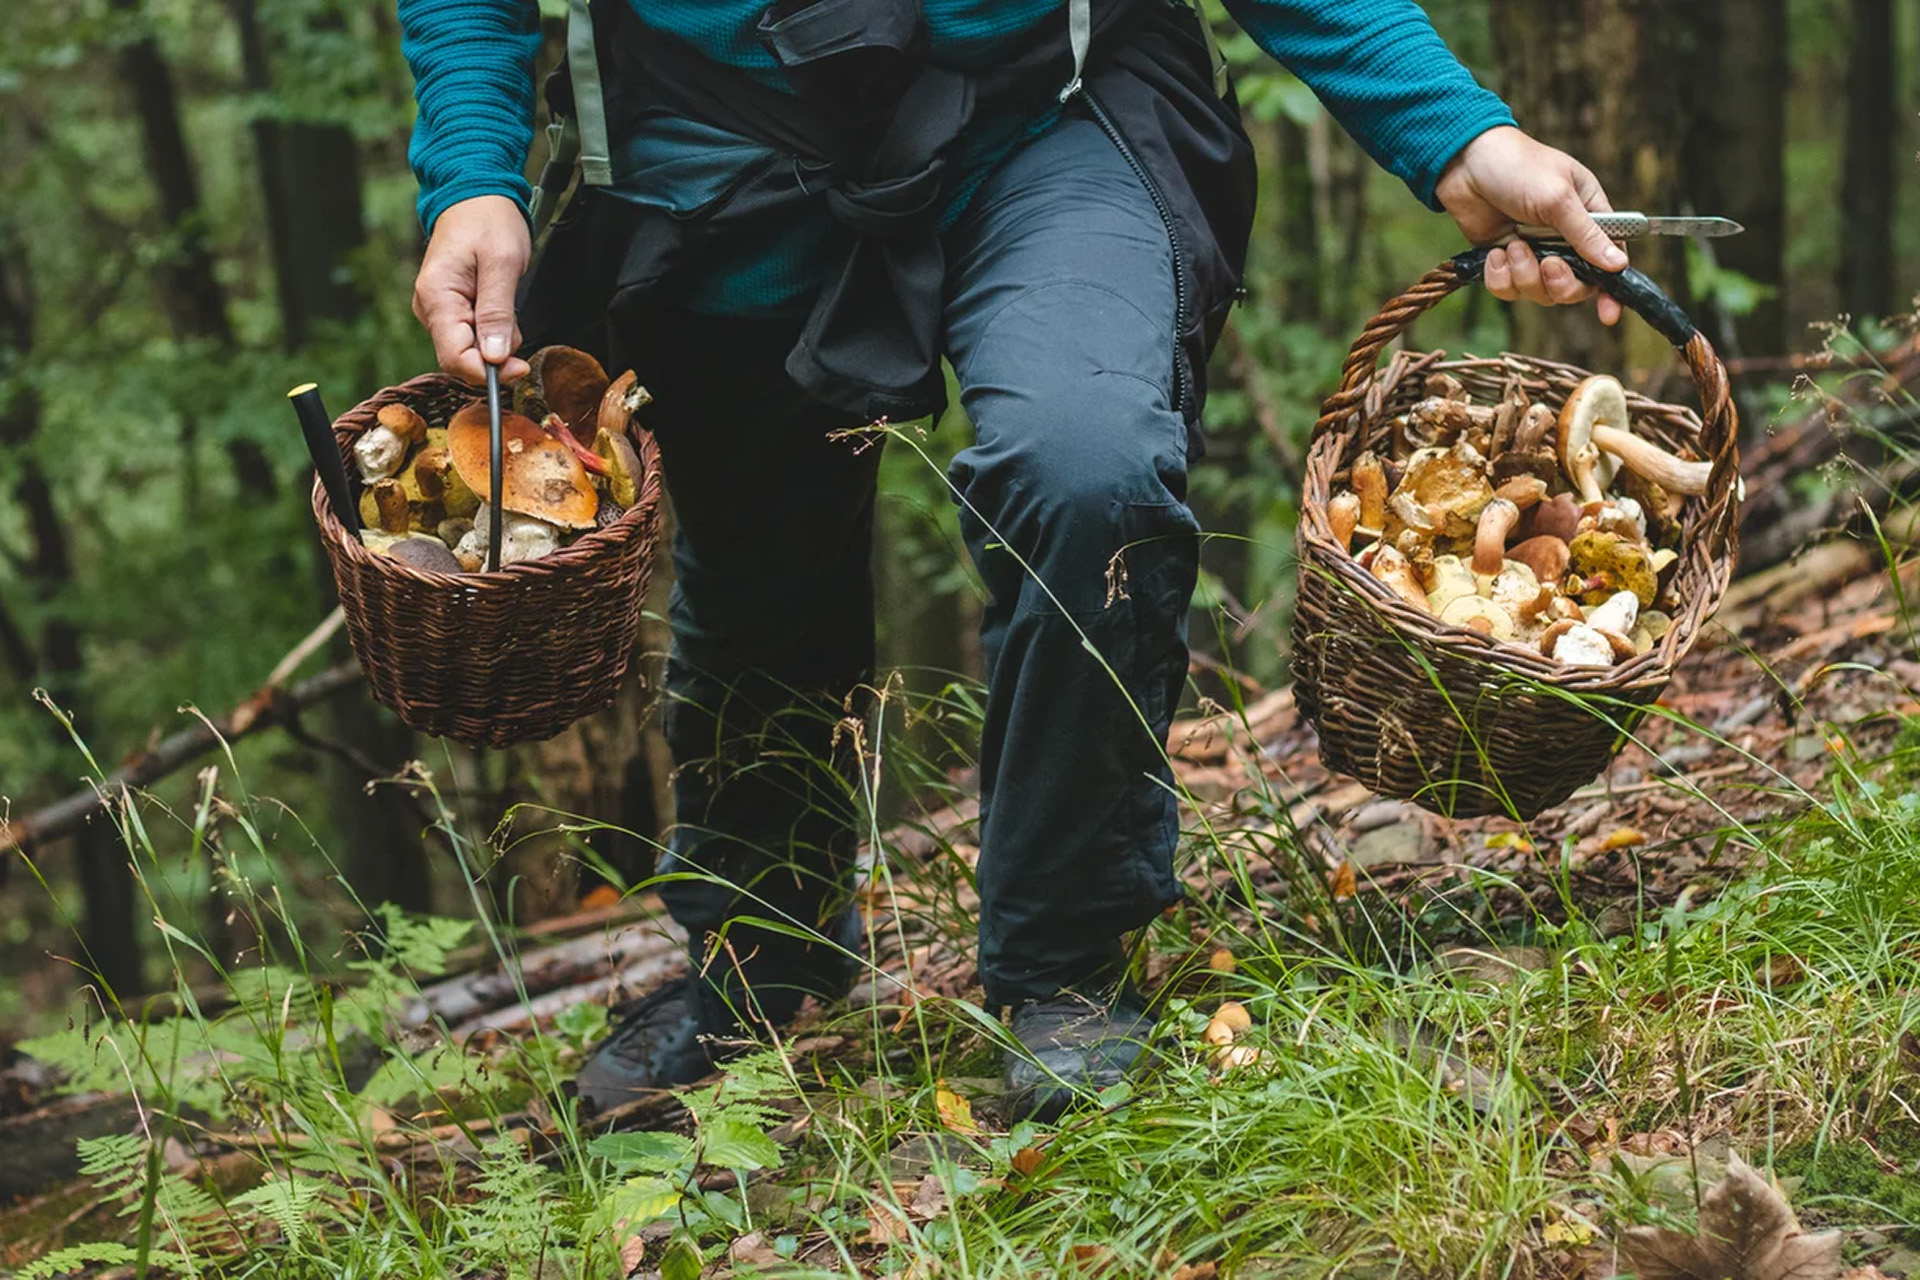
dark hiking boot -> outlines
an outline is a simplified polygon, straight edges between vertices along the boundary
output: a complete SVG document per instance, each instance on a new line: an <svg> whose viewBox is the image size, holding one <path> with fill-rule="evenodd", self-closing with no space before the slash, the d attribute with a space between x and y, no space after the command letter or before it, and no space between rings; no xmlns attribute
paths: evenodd
<svg viewBox="0 0 1920 1280"><path fill-rule="evenodd" d="M805 947L799 955L755 955L740 972L718 979L730 992L706 978L677 977L635 1002L615 1009L615 1025L578 1072L573 1085L584 1115L592 1116L654 1092L687 1085L708 1076L722 1062L753 1046L754 1034L742 1017L781 1024L793 1018L807 995L829 1002L844 996L862 962L864 937L861 917L850 908L835 931L834 944Z"/></svg>
<svg viewBox="0 0 1920 1280"><path fill-rule="evenodd" d="M1143 1054L1154 1023L1140 994L1128 984L1095 995L1066 991L1051 999L1023 1004L1014 1011L1009 1025L1020 1047L1006 1051L1003 1066L1009 1119L1053 1123L1074 1103L1091 1101L1099 1091L1120 1082Z"/></svg>

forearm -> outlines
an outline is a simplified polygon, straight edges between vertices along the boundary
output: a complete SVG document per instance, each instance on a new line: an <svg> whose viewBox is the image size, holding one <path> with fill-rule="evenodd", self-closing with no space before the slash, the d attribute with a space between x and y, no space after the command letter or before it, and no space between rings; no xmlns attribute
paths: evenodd
<svg viewBox="0 0 1920 1280"><path fill-rule="evenodd" d="M479 195L505 195L525 211L531 192L523 171L531 139L534 98L533 63L540 41L535 0L397 0L403 51L414 77L418 113L409 147L409 159L420 187L418 214L429 232L441 212L451 204Z"/></svg>
<svg viewBox="0 0 1920 1280"><path fill-rule="evenodd" d="M1228 9L1251 38L1310 87L1349 134L1382 166L1406 182L1420 200L1438 209L1433 190L1445 166L1468 142L1489 128L1515 121L1499 97L1479 86L1440 38L1423 11L1411 0L1224 0Z"/></svg>

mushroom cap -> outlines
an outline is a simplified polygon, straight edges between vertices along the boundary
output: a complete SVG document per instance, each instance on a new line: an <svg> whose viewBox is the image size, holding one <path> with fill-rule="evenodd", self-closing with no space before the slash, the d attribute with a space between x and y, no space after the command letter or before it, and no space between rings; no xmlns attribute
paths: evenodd
<svg viewBox="0 0 1920 1280"><path fill-rule="evenodd" d="M1614 661L1614 646L1602 633L1582 623L1575 623L1559 635L1553 646L1550 656L1566 665L1577 666L1610 667Z"/></svg>
<svg viewBox="0 0 1920 1280"><path fill-rule="evenodd" d="M1546 498L1549 486L1545 480L1535 475L1523 473L1515 475L1501 483L1495 490L1495 497L1509 501L1522 510L1536 506Z"/></svg>
<svg viewBox="0 0 1920 1280"><path fill-rule="evenodd" d="M1434 557L1431 573L1427 576L1426 586L1431 607L1438 612L1458 597L1478 595L1478 583L1471 569L1458 555L1446 554Z"/></svg>
<svg viewBox="0 0 1920 1280"><path fill-rule="evenodd" d="M1598 630L1610 631L1624 635L1631 633L1638 619L1641 606L1638 596L1629 590L1623 590L1615 593L1587 613L1586 623Z"/></svg>
<svg viewBox="0 0 1920 1280"><path fill-rule="evenodd" d="M1529 512L1528 536L1553 536L1564 542L1571 542L1578 532L1583 513L1582 502L1573 493L1559 493L1543 501Z"/></svg>
<svg viewBox="0 0 1920 1280"><path fill-rule="evenodd" d="M401 467L406 457L408 443L402 435L383 424L377 424L355 439L352 448L356 468L363 483L368 484L393 476Z"/></svg>
<svg viewBox="0 0 1920 1280"><path fill-rule="evenodd" d="M609 388L609 377L596 359L588 353L571 347L555 345L541 348L529 357L529 390L547 409L561 418L573 436L583 444L591 443L598 425L597 419L602 399Z"/></svg>
<svg viewBox="0 0 1920 1280"><path fill-rule="evenodd" d="M385 554L414 568L427 571L451 574L463 572L463 567L454 554L440 538L426 534L411 534L396 539L386 547Z"/></svg>
<svg viewBox="0 0 1920 1280"><path fill-rule="evenodd" d="M504 472L502 494L503 510L529 516L566 528L592 527L599 497L584 467L566 444L543 431L537 423L519 414L504 414L502 421ZM449 447L455 470L474 494L483 497L490 492L490 471L488 415L485 403L477 401L460 410L449 424Z"/></svg>
<svg viewBox="0 0 1920 1280"><path fill-rule="evenodd" d="M1624 388L1617 379L1607 375L1594 375L1582 381L1569 395L1559 415L1558 451L1562 467L1587 501L1599 500L1618 469L1618 461L1591 443L1595 425L1611 426L1626 431L1629 425L1629 415Z"/></svg>
<svg viewBox="0 0 1920 1280"><path fill-rule="evenodd" d="M410 444L418 444L427 438L429 425L421 415L409 406L400 402L393 402L383 406L376 414L376 422L392 431Z"/></svg>
<svg viewBox="0 0 1920 1280"><path fill-rule="evenodd" d="M1588 583L1581 594L1584 603L1597 606L1619 591L1631 591L1645 607L1653 605L1658 589L1657 575L1650 554L1644 545L1614 534L1595 530L1576 535L1570 546L1572 572Z"/></svg>
<svg viewBox="0 0 1920 1280"><path fill-rule="evenodd" d="M1512 614L1498 602L1475 595L1460 597L1450 602L1438 615L1441 621L1479 631L1497 640L1510 640L1514 638L1517 628Z"/></svg>
<svg viewBox="0 0 1920 1280"><path fill-rule="evenodd" d="M1369 449L1356 457L1352 466L1350 478L1352 491L1360 498L1359 527L1378 533L1384 529L1387 495L1387 484L1385 470L1378 456Z"/></svg>
<svg viewBox="0 0 1920 1280"><path fill-rule="evenodd" d="M1430 612L1431 608L1425 592L1406 556L1391 545L1381 545L1374 555L1370 567L1371 574L1407 603Z"/></svg>
<svg viewBox="0 0 1920 1280"><path fill-rule="evenodd" d="M1567 542L1550 535L1537 535L1513 546L1507 552L1507 558L1527 565L1540 582L1557 582L1565 576L1571 559L1571 553Z"/></svg>
<svg viewBox="0 0 1920 1280"><path fill-rule="evenodd" d="M1543 596L1542 584L1529 566L1523 562L1508 560L1493 579L1487 597L1503 608L1518 622L1530 622L1547 604L1547 598Z"/></svg>
<svg viewBox="0 0 1920 1280"><path fill-rule="evenodd" d="M1464 537L1474 533L1481 512L1493 498L1493 492L1482 467L1450 451L1422 450L1409 460L1406 471L1395 491L1395 496L1407 495L1418 505L1443 517L1442 532L1451 537Z"/></svg>
<svg viewBox="0 0 1920 1280"><path fill-rule="evenodd" d="M1334 495L1327 504L1326 511L1330 531L1343 550L1350 550L1353 532L1358 523L1360 508L1359 495L1349 491Z"/></svg>

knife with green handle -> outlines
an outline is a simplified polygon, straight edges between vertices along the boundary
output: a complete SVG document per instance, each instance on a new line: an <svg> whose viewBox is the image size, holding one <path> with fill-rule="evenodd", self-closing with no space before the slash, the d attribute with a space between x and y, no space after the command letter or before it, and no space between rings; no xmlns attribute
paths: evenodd
<svg viewBox="0 0 1920 1280"><path fill-rule="evenodd" d="M1622 240L1653 236L1698 236L1714 238L1738 234L1744 230L1742 225L1729 219L1711 216L1652 216L1637 212L1596 212L1590 216L1609 239ZM1552 227L1528 224L1517 227L1518 234L1528 239L1560 241L1564 238L1559 230Z"/></svg>

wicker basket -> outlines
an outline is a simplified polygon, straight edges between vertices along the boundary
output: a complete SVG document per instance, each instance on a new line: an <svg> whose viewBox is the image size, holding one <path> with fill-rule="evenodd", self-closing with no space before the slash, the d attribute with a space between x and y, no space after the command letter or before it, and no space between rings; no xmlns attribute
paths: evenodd
<svg viewBox="0 0 1920 1280"><path fill-rule="evenodd" d="M645 432L635 444L645 472L639 501L607 527L589 532L556 553L491 572L454 575L423 571L370 551L341 527L316 480L311 504L333 569L351 642L374 695L413 729L476 747L499 747L551 737L578 719L612 703L629 666L658 535L660 486L657 445ZM337 442L352 474L351 445L387 403L404 402L437 427L476 395L472 387L436 373L381 391L341 416L334 425Z"/></svg>
<svg viewBox="0 0 1920 1280"><path fill-rule="evenodd" d="M1297 546L1299 585L1293 632L1293 667L1298 706L1318 731L1323 762L1375 790L1457 818L1503 812L1524 820L1560 802L1601 772L1663 688L1719 603L1734 561L1738 492L1737 423L1724 368L1706 339L1658 288L1637 270L1608 276L1565 254L1578 275L1622 300L1675 345L1697 384L1701 412L1629 395L1634 430L1672 449L1685 447L1713 464L1707 493L1684 504L1674 626L1651 651L1609 668L1565 667L1528 646L1500 642L1407 605L1363 569L1333 538L1325 507L1356 456L1367 447L1386 453L1393 417L1424 394L1421 373L1450 370L1484 403L1497 400L1505 383L1517 375L1535 401L1558 406L1587 372L1570 366L1516 355L1443 363L1399 353L1384 372L1376 367L1379 354L1413 319L1456 289L1481 279L1487 251L1479 250L1445 262L1391 302L1368 324L1346 357L1341 387L1324 402L1307 459Z"/></svg>

